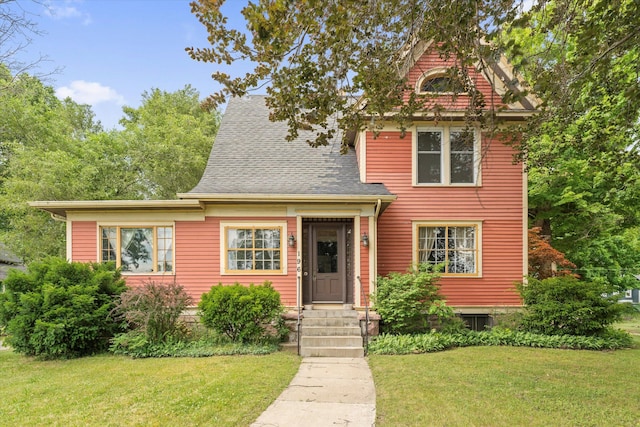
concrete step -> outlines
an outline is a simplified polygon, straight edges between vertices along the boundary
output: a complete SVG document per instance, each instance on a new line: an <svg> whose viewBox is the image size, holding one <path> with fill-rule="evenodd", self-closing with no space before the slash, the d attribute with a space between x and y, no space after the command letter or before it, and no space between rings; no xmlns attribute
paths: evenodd
<svg viewBox="0 0 640 427"><path fill-rule="evenodd" d="M301 335L306 336L362 336L361 330L359 326L315 326L303 325L301 331Z"/></svg>
<svg viewBox="0 0 640 427"><path fill-rule="evenodd" d="M319 309L315 310L303 310L303 314L304 318L358 318L358 312L354 310L328 310Z"/></svg>
<svg viewBox="0 0 640 427"><path fill-rule="evenodd" d="M300 355L304 357L348 357L359 358L364 357L364 348L348 347L301 347L300 351Z"/></svg>
<svg viewBox="0 0 640 427"><path fill-rule="evenodd" d="M358 318L350 317L352 318L342 318L320 317L306 317L302 319L302 323L303 327L307 326L324 327L341 327L345 326L354 327L359 327L359 322Z"/></svg>
<svg viewBox="0 0 640 427"><path fill-rule="evenodd" d="M301 346L304 347L362 347L363 343L362 337L358 336L301 336Z"/></svg>

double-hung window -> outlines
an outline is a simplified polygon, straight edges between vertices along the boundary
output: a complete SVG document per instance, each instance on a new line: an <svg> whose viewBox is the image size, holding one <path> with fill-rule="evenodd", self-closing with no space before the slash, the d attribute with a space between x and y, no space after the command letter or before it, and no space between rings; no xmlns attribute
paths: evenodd
<svg viewBox="0 0 640 427"><path fill-rule="evenodd" d="M142 226L138 227L120 226L101 226L100 231L101 238L100 255L100 262L114 261L123 272L134 273L173 273L173 243L174 239L172 226Z"/></svg>
<svg viewBox="0 0 640 427"><path fill-rule="evenodd" d="M444 264L443 274L448 275L455 275L478 276L480 272L479 257L480 227L478 223L443 224L423 223L417 223L415 227L416 237L415 258L418 263L439 264Z"/></svg>
<svg viewBox="0 0 640 427"><path fill-rule="evenodd" d="M476 130L454 127L424 128L419 127L416 132L415 155L415 185L478 185L478 138Z"/></svg>
<svg viewBox="0 0 640 427"><path fill-rule="evenodd" d="M223 246L224 254L224 272L229 273L279 273L283 271L283 227L264 225L255 226L241 225L229 225L223 226L224 238Z"/></svg>

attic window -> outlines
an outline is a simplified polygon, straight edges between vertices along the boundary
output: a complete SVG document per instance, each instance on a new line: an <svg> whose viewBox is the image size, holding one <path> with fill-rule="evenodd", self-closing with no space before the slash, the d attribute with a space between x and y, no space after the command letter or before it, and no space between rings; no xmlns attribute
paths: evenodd
<svg viewBox="0 0 640 427"><path fill-rule="evenodd" d="M463 93L467 91L466 86L462 78L453 71L449 69L450 70L433 70L425 74L419 82L418 87L418 92L421 93L437 94L450 93Z"/></svg>

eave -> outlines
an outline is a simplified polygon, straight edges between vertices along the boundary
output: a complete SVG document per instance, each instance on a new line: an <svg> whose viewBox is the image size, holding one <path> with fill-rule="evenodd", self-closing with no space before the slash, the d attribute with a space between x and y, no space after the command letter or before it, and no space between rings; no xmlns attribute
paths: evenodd
<svg viewBox="0 0 640 427"><path fill-rule="evenodd" d="M43 210L60 219L66 219L68 212L113 211L178 211L182 212L189 211L204 211L204 205L198 200L100 200L98 201L38 201L28 202L29 206Z"/></svg>
<svg viewBox="0 0 640 427"><path fill-rule="evenodd" d="M394 195L347 195L325 194L320 195L314 194L293 194L272 194L230 193L179 193L178 197L184 200L192 199L196 199L202 202L225 203L278 203L367 203L371 202L375 203L379 200L384 203L390 203L398 197Z"/></svg>

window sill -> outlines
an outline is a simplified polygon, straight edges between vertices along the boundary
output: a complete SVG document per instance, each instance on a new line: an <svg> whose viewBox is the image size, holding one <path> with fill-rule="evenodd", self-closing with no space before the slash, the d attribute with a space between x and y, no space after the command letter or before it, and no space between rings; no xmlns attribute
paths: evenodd
<svg viewBox="0 0 640 427"><path fill-rule="evenodd" d="M229 271L225 271L221 272L221 276L286 276L288 272L276 270L264 270L260 271L250 270L231 270Z"/></svg>
<svg viewBox="0 0 640 427"><path fill-rule="evenodd" d="M443 278L467 279L481 279L483 275L479 274L464 274L446 273L442 273L441 276Z"/></svg>
<svg viewBox="0 0 640 427"><path fill-rule="evenodd" d="M482 186L481 184L471 183L457 183L451 184L433 183L416 183L411 186L417 188L438 188L443 187L447 188L454 187L467 188L471 188L476 187L481 188Z"/></svg>
<svg viewBox="0 0 640 427"><path fill-rule="evenodd" d="M175 276L175 272L133 272L121 271L122 275L127 276Z"/></svg>

